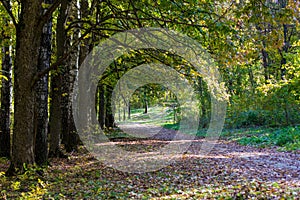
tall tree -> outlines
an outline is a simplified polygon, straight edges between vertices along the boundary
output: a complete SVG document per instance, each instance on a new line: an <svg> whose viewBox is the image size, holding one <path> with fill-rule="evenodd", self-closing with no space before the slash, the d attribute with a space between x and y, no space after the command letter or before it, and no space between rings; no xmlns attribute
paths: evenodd
<svg viewBox="0 0 300 200"><path fill-rule="evenodd" d="M106 89L104 93L105 95L105 126L107 129L112 128L115 126L115 121L112 108L112 102L111 98L112 98L113 87L110 85L106 85L105 89Z"/></svg>
<svg viewBox="0 0 300 200"><path fill-rule="evenodd" d="M5 78L2 78L2 87L0 87L1 92L0 97L0 152L0 157L10 157L10 116L11 92L12 80L11 76L12 64L12 60L11 56L9 40L10 40L11 36L7 35L4 33L2 40L4 40L4 45L2 48L2 53L3 57L2 64L2 70L1 70L4 75ZM5 26L8 26L10 20L6 19L5 20ZM8 3L8 8L10 11L10 3Z"/></svg>
<svg viewBox="0 0 300 200"><path fill-rule="evenodd" d="M34 164L34 142L35 138L34 131L34 123L33 119L34 113L35 93L32 87L32 81L37 70L38 59L41 35L42 33L42 27L39 20L40 20L42 7L40 1L30 0L25 0L21 2L21 10L19 22L17 26L16 39L16 56L14 74L14 95L15 95L14 129L12 149L12 158L10 168L11 173L17 169L23 171L24 169L24 164Z"/></svg>
<svg viewBox="0 0 300 200"><path fill-rule="evenodd" d="M79 62L78 57L79 59L79 45L74 41L78 41L80 36L80 32L78 28L73 30L73 34L67 35L66 41L66 45L65 50L68 51L68 57L66 60L66 64L63 70L62 89L62 111L62 142L64 145L67 152L75 151L77 150L77 146L79 142L79 136L77 135L72 110L72 101L74 85L75 80L77 76ZM68 22L72 23L72 20L79 20L79 11L78 6L80 8L79 1L74 1L69 4L70 10L69 18Z"/></svg>
<svg viewBox="0 0 300 200"><path fill-rule="evenodd" d="M35 160L38 165L42 165L46 163L48 158L48 142L47 138L48 134L48 73L46 75L40 78L35 85L36 89L35 117L35 128L36 134L35 132L36 137L35 146ZM50 65L51 57L51 49L52 27L52 19L49 20L45 25L43 29L42 37L41 42L41 46L40 46L37 70L39 72L49 69ZM44 0L45 5L50 5L54 2L51 0ZM47 10L45 7L44 14Z"/></svg>
<svg viewBox="0 0 300 200"><path fill-rule="evenodd" d="M98 119L101 129L103 129L105 124L105 103L104 88L103 84L100 83L97 88L98 92L98 106L99 104L98 113Z"/></svg>
<svg viewBox="0 0 300 200"><path fill-rule="evenodd" d="M49 130L50 139L49 156L52 157L58 157L63 155L60 149L60 140L62 129L62 113L61 109L62 85L62 77L61 70L65 65L64 60L58 70L51 72L51 83L50 100L51 98L50 107ZM56 56L57 60L58 60L64 57L64 49L66 45L66 34L65 27L67 22L68 12L68 1L62 1L59 11L59 14L57 19L56 30Z"/></svg>
<svg viewBox="0 0 300 200"><path fill-rule="evenodd" d="M45 23L59 4L59 0L50 7L46 13L42 13L42 2L34 0L25 0L20 2L21 9L18 24L14 18L13 20L16 27L16 52L14 74L14 130L12 144L12 155L11 164L7 174L12 174L18 171L23 173L25 169L24 165L35 164L34 148L35 134L34 127L35 98L34 81L37 74L37 69L39 53L41 43L42 31Z"/></svg>

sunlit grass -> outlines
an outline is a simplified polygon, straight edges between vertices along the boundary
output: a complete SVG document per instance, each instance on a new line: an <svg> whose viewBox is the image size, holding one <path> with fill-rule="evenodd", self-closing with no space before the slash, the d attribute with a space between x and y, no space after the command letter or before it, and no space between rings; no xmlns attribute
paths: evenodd
<svg viewBox="0 0 300 200"><path fill-rule="evenodd" d="M249 145L259 147L261 148L274 146L278 146L280 150L300 150L300 128L297 126L293 127L275 128L258 127L254 128L227 129L223 130L220 136L222 139L235 141L242 145ZM154 125L161 126L167 129L178 130L185 130L184 133L189 134L194 134L200 137L205 137L207 129L198 129L196 133L195 130L191 130L187 127L182 127L179 122L174 120L174 110L169 107L156 106L148 108L148 113L144 114L144 109L133 109L132 112L131 119L121 123L137 122L144 124L150 124Z"/></svg>

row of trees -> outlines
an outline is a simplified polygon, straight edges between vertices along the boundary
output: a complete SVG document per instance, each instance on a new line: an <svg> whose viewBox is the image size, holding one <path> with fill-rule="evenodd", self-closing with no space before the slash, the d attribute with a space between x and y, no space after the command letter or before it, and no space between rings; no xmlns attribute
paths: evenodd
<svg viewBox="0 0 300 200"><path fill-rule="evenodd" d="M72 114L72 95L75 81L79 67L93 47L115 33L135 28L148 27L163 27L184 33L198 41L215 59L230 95L227 122L227 127L237 127L251 125L286 125L299 123L300 99L300 61L299 4L297 0L230 1L226 0L218 1L207 0L183 1L164 0L160 1L144 0L140 1L76 0L65 1L61 0L24 0L20 1L8 0L1 0L0 12L2 17L0 24L2 55L0 76L1 80L0 125L0 156L11 157L10 173L24 170L24 164L46 164L49 156L61 156L61 142L68 152L75 150L80 142L77 135ZM164 51L154 50L139 50L122 56L116 60L100 78L96 97L98 118L101 128L113 127L114 123L110 97L117 81L129 70L141 64L154 62L163 63L171 66L192 83L199 96L199 107L201 115L201 126L206 127L209 121L210 99L206 84L193 67L182 58Z"/></svg>

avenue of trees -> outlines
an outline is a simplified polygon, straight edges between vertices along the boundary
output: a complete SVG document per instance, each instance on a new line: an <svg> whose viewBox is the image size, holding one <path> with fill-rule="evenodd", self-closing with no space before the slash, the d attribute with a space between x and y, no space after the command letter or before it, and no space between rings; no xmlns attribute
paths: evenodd
<svg viewBox="0 0 300 200"><path fill-rule="evenodd" d="M37 164L42 165L47 164L48 157L59 157L64 155L61 149L62 145L67 152L75 151L80 143L76 130L72 114L72 97L75 80L80 66L90 51L102 41L118 32L143 27L161 27L183 33L196 40L212 55L216 62L229 95L225 128L236 128L252 126L284 126L300 124L300 17L299 12L300 2L296 0L192 0L188 1L180 0L142 0L138 1L130 0L119 1L115 0L1 0L0 9L0 51L0 156L10 158L11 162L9 173L23 172L27 165ZM115 60L103 74L98 85L96 99L97 116L101 127L107 129L114 126L115 117L112 112L111 99L113 89L119 79L129 70L141 64L154 62L166 64L172 67L193 84L199 98L200 128L207 128L210 116L210 96L206 84L194 68L181 57L160 50L144 49L126 54ZM154 101L165 95L163 88L157 85L141 88L134 97L142 101L132 99L132 103L138 107L147 107L149 97Z"/></svg>

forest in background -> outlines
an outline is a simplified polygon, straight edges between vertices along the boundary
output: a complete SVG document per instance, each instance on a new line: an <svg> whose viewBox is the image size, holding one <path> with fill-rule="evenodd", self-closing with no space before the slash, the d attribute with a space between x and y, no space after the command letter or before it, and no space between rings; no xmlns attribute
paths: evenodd
<svg viewBox="0 0 300 200"><path fill-rule="evenodd" d="M149 0L135 1L78 0L74 1L52 0L37 1L33 0L16 1L1 0L0 11L2 17L0 23L1 60L0 73L1 105L0 116L0 156L11 158L10 174L25 170L24 163L29 165L36 163L40 165L47 163L49 157L62 157L61 143L67 152L76 151L80 142L76 130L72 114L72 97L74 84L79 68L87 55L102 41L119 32L138 28L161 27L183 33L197 41L209 52L216 62L229 96L225 128L268 127L294 126L300 123L300 31L299 0L253 0L219 1L203 0L179 1L167 0L153 1ZM207 128L210 117L210 94L200 74L182 58L162 50L144 49L128 53L115 60L100 78L97 90L96 105L98 120L102 128L109 129L115 125L115 117L112 112L111 99L112 91L117 82L128 70L145 63L162 63L170 66L192 83L199 99L200 127ZM160 97L165 97L166 93L162 87L153 85L139 89L131 103L137 108L142 107L147 103L154 105Z"/></svg>

